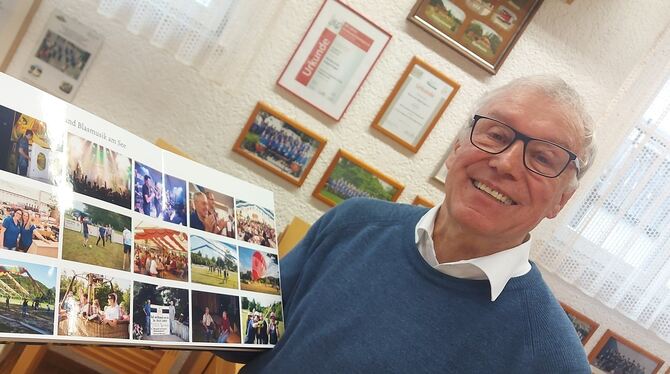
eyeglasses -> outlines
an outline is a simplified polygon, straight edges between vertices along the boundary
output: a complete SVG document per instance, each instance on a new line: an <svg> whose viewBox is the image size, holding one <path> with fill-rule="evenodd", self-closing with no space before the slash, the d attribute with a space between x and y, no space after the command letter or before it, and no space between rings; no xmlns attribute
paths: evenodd
<svg viewBox="0 0 670 374"><path fill-rule="evenodd" d="M578 176L580 171L580 162L576 154L557 144L544 140L532 138L497 120L476 114L473 119L470 141L478 149L491 154L499 154L505 151L518 140L523 141L524 145L523 161L526 168L532 172L550 178L558 177L567 167L570 163L574 163Z"/></svg>

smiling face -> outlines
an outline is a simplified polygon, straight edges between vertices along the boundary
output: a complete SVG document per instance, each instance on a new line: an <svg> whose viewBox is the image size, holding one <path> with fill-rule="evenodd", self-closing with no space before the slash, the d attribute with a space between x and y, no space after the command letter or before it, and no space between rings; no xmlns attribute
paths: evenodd
<svg viewBox="0 0 670 374"><path fill-rule="evenodd" d="M523 164L523 142L518 140L502 153L495 155L479 150L470 143L469 136L460 138L446 160L448 171L445 186L445 204L440 212L447 215L447 221L457 225L460 230L481 239L489 238L510 248L521 243L529 232L544 218L552 218L556 216L574 192L576 173L574 166L569 166L558 178L548 178L529 171ZM519 92L507 92L490 101L478 114L496 119L533 138L548 140L580 154L580 130L570 124L562 108L550 98L538 93L526 90Z"/></svg>

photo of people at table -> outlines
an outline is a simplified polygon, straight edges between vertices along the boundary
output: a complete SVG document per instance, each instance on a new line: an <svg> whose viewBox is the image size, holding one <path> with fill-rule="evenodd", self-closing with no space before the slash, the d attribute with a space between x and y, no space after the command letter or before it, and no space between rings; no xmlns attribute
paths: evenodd
<svg viewBox="0 0 670 374"><path fill-rule="evenodd" d="M0 258L0 333L52 335L54 324L57 269L53 267Z"/></svg>
<svg viewBox="0 0 670 374"><path fill-rule="evenodd" d="M163 174L152 167L136 161L134 171L134 209L135 211L154 218L162 217L163 207L163 197L164 193L163 184Z"/></svg>
<svg viewBox="0 0 670 374"><path fill-rule="evenodd" d="M278 340L284 334L284 327L282 306L280 297L274 297L267 295L257 295L250 297L242 297L243 344L276 344Z"/></svg>
<svg viewBox="0 0 670 374"><path fill-rule="evenodd" d="M217 343L221 344L230 343L241 343L239 296L227 295L196 291L192 291L192 315L198 319L193 327L193 342Z"/></svg>
<svg viewBox="0 0 670 374"><path fill-rule="evenodd" d="M191 183L189 188L190 202L190 216L189 223L191 228L197 229L231 238L235 238L235 214L234 209L235 203L233 197L229 196L195 184Z"/></svg>
<svg viewBox="0 0 670 374"><path fill-rule="evenodd" d="M62 140L58 138L49 138L47 123L40 120L0 105L0 170L23 176L46 183L52 184L53 176L61 173L55 166L54 160L62 149ZM50 144L54 141L59 144Z"/></svg>
<svg viewBox="0 0 670 374"><path fill-rule="evenodd" d="M134 282L133 291L133 326L132 333L135 340L167 341L176 342L189 342L190 313L188 303L189 298L187 290L139 282Z"/></svg>
<svg viewBox="0 0 670 374"><path fill-rule="evenodd" d="M131 173L132 163L131 159L101 145L72 134L68 134L68 177L73 186L74 191L101 200L130 209L131 205Z"/></svg>
<svg viewBox="0 0 670 374"><path fill-rule="evenodd" d="M240 200L236 200L236 209L238 229L237 236L238 240L242 240L253 244L257 244L272 248L277 248L277 242L276 237L274 212L259 205Z"/></svg>
<svg viewBox="0 0 670 374"><path fill-rule="evenodd" d="M193 282L234 289L238 289L238 258L236 246L231 244L197 235L190 235L191 267L192 271L191 280Z"/></svg>
<svg viewBox="0 0 670 374"><path fill-rule="evenodd" d="M129 314L130 296L130 281L105 275L67 269L62 269L60 281L58 331L58 335L129 339L130 333L130 318Z"/></svg>
<svg viewBox="0 0 670 374"><path fill-rule="evenodd" d="M163 221L185 226L187 225L186 210L186 182L183 180L164 173L165 190L164 195L164 201L165 207L162 216Z"/></svg>
<svg viewBox="0 0 670 374"><path fill-rule="evenodd" d="M152 277L182 281L188 281L188 238L186 233L181 232L167 228L157 227L148 222L140 222L136 227L134 231L134 248L133 271L138 274L142 274Z"/></svg>
<svg viewBox="0 0 670 374"><path fill-rule="evenodd" d="M55 196L47 192L2 180L0 184L0 248L56 258L58 254L58 244L60 233L60 215L57 205L57 200Z"/></svg>
<svg viewBox="0 0 670 374"><path fill-rule="evenodd" d="M241 289L243 290L266 293L280 295L280 280L278 260L277 255L272 254L257 250L240 246L239 248Z"/></svg>

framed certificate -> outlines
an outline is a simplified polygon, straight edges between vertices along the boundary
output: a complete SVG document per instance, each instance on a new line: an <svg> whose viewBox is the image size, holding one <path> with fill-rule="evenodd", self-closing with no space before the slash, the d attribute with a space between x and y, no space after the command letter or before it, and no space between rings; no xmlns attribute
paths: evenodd
<svg viewBox="0 0 670 374"><path fill-rule="evenodd" d="M278 85L286 89L335 120L340 120L362 84L391 38L391 35L348 6L337 0L326 0L277 81Z"/></svg>
<svg viewBox="0 0 670 374"><path fill-rule="evenodd" d="M403 74L372 123L373 127L411 151L416 153L422 145L453 98L460 87L460 85L415 56L405 70Z"/></svg>

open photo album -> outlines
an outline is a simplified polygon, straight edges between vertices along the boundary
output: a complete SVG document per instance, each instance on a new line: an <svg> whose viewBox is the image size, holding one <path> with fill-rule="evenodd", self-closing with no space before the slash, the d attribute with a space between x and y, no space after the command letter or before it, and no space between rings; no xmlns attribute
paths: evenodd
<svg viewBox="0 0 670 374"><path fill-rule="evenodd" d="M272 192L159 148L153 144L83 110L6 75L0 74L0 315L0 341L11 341L140 346L183 349L259 350L273 347L284 332L274 199Z"/></svg>

